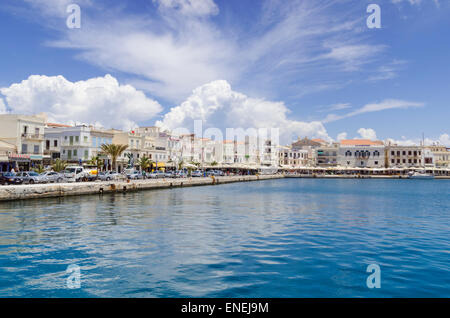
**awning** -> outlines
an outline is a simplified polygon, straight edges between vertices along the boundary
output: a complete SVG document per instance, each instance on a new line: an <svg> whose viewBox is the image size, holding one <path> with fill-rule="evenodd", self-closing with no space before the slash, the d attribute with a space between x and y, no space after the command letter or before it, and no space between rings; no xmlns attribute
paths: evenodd
<svg viewBox="0 0 450 318"><path fill-rule="evenodd" d="M166 166L164 162L158 162L157 165L158 168L162 168L166 167ZM156 163L152 163L152 167L156 167Z"/></svg>

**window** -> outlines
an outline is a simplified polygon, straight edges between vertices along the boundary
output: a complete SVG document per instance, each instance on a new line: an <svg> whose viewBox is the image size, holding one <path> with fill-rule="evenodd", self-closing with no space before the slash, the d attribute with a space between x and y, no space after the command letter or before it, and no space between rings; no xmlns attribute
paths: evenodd
<svg viewBox="0 0 450 318"><path fill-rule="evenodd" d="M54 140L54 147L57 147L58 145L58 140Z"/></svg>
<svg viewBox="0 0 450 318"><path fill-rule="evenodd" d="M351 157L352 156L352 152L348 150L347 150L345 154L346 158L347 156Z"/></svg>
<svg viewBox="0 0 450 318"><path fill-rule="evenodd" d="M376 164L374 165L378 165L378 161L373 162Z"/></svg>
<svg viewBox="0 0 450 318"><path fill-rule="evenodd" d="M28 131L28 126L23 126L23 131L25 135Z"/></svg>
<svg viewBox="0 0 450 318"><path fill-rule="evenodd" d="M39 154L39 147L40 149L39 145L34 145L34 154Z"/></svg>
<svg viewBox="0 0 450 318"><path fill-rule="evenodd" d="M46 149L49 150L50 146L50 140L46 140Z"/></svg>
<svg viewBox="0 0 450 318"><path fill-rule="evenodd" d="M39 128L35 128L35 135L39 135L40 131L40 129Z"/></svg>
<svg viewBox="0 0 450 318"><path fill-rule="evenodd" d="M75 142L78 143L79 141L79 136L75 136Z"/></svg>
<svg viewBox="0 0 450 318"><path fill-rule="evenodd" d="M22 154L26 154L28 150L27 145L28 144L22 144Z"/></svg>
<svg viewBox="0 0 450 318"><path fill-rule="evenodd" d="M411 156L412 152L410 151L408 151L408 155Z"/></svg>
<svg viewBox="0 0 450 318"><path fill-rule="evenodd" d="M88 141L88 136L84 136L83 139L86 144Z"/></svg>
<svg viewBox="0 0 450 318"><path fill-rule="evenodd" d="M377 150L375 151L374 152L374 156L378 156L379 158L380 154L378 150Z"/></svg>
<svg viewBox="0 0 450 318"><path fill-rule="evenodd" d="M76 157L77 155L77 151L75 148L73 151L73 156Z"/></svg>
<svg viewBox="0 0 450 318"><path fill-rule="evenodd" d="M417 156L417 151L414 151L414 156Z"/></svg>
<svg viewBox="0 0 450 318"><path fill-rule="evenodd" d="M84 159L88 159L88 150L84 150Z"/></svg>
<svg viewBox="0 0 450 318"><path fill-rule="evenodd" d="M68 150L67 155L69 160L70 159L72 158L72 150Z"/></svg>
<svg viewBox="0 0 450 318"><path fill-rule="evenodd" d="M404 157L406 155L406 151L404 151L402 153Z"/></svg>
<svg viewBox="0 0 450 318"><path fill-rule="evenodd" d="M395 154L395 152L393 151L391 151L391 155L394 156Z"/></svg>
<svg viewBox="0 0 450 318"><path fill-rule="evenodd" d="M73 145L73 139L74 139L72 135L71 137L70 135L69 140L70 145Z"/></svg>
<svg viewBox="0 0 450 318"><path fill-rule="evenodd" d="M391 162L393 165L395 163L395 159L392 159Z"/></svg>

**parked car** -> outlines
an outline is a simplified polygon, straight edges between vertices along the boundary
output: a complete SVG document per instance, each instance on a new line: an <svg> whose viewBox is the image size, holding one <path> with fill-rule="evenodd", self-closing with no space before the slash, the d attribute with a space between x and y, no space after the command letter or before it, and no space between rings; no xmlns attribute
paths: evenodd
<svg viewBox="0 0 450 318"><path fill-rule="evenodd" d="M181 171L176 171L175 173L175 177L178 178L185 178L187 177L187 173L185 171L179 170Z"/></svg>
<svg viewBox="0 0 450 318"><path fill-rule="evenodd" d="M83 169L85 168L81 166L68 166L63 172L63 174L66 180L70 182L88 181L91 176L90 170Z"/></svg>
<svg viewBox="0 0 450 318"><path fill-rule="evenodd" d="M220 170L211 170L207 172L207 175L210 176L222 176L225 174Z"/></svg>
<svg viewBox="0 0 450 318"><path fill-rule="evenodd" d="M161 178L165 178L165 173L162 171L154 171L149 174L150 179L151 178L154 179Z"/></svg>
<svg viewBox="0 0 450 318"><path fill-rule="evenodd" d="M5 185L5 184L12 185L22 184L24 182L19 178L17 178L16 174L11 172L5 172L0 174L0 184Z"/></svg>
<svg viewBox="0 0 450 318"><path fill-rule="evenodd" d="M33 171L26 171L24 172L20 172L16 174L16 178L18 178L25 184L45 183L49 182L48 181L48 179L44 176L42 176L37 173Z"/></svg>
<svg viewBox="0 0 450 318"><path fill-rule="evenodd" d="M203 177L204 175L204 173L203 172L199 170L196 170L192 172L191 175L193 177Z"/></svg>
<svg viewBox="0 0 450 318"><path fill-rule="evenodd" d="M101 172L98 174L98 178L103 181L117 180L117 178L118 180L121 176L122 175L114 171L107 171L105 172Z"/></svg>
<svg viewBox="0 0 450 318"><path fill-rule="evenodd" d="M60 173L52 171L48 171L48 172L41 173L40 176L46 177L48 182L59 183L64 181L64 175Z"/></svg>
<svg viewBox="0 0 450 318"><path fill-rule="evenodd" d="M144 175L139 171L135 170L133 171L126 174L126 175L128 179L136 180L139 179L144 179Z"/></svg>
<svg viewBox="0 0 450 318"><path fill-rule="evenodd" d="M165 177L168 178L176 178L176 174L174 172L168 171L170 172L165 172Z"/></svg>

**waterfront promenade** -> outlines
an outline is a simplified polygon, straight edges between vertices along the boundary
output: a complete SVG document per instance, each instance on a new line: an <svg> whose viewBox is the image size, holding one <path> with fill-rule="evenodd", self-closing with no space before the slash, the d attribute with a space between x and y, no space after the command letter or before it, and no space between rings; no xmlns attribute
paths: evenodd
<svg viewBox="0 0 450 318"><path fill-rule="evenodd" d="M10 185L0 187L0 201L7 201L25 199L45 198L108 193L120 193L145 190L172 188L222 184L236 182L243 182L284 178L284 175L259 175L210 177L171 179L158 179L119 181L89 182L65 183L44 184L24 185Z"/></svg>

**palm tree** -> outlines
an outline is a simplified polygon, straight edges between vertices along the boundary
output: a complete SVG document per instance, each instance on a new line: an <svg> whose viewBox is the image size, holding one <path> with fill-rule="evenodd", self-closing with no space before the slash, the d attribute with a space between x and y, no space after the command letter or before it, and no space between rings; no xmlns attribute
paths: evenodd
<svg viewBox="0 0 450 318"><path fill-rule="evenodd" d="M137 162L137 163L141 168L142 171L144 171L148 168L152 166L153 162L154 161L150 160L151 159L145 156L143 157L141 157Z"/></svg>
<svg viewBox="0 0 450 318"><path fill-rule="evenodd" d="M128 147L128 145L112 144L102 144L101 147L102 151L107 155L111 157L113 168L114 170L118 170L116 168L116 163L117 159Z"/></svg>
<svg viewBox="0 0 450 318"><path fill-rule="evenodd" d="M214 160L211 164L211 166L216 166L219 164L215 161Z"/></svg>
<svg viewBox="0 0 450 318"><path fill-rule="evenodd" d="M65 161L59 160L61 159L56 159L53 165L52 164L52 169L56 172L60 172L64 170L67 165L67 162Z"/></svg>
<svg viewBox="0 0 450 318"><path fill-rule="evenodd" d="M45 170L42 164L37 165L33 170L37 173L40 174L44 172Z"/></svg>
<svg viewBox="0 0 450 318"><path fill-rule="evenodd" d="M184 162L185 161L181 160L178 165L178 170L182 170L184 163Z"/></svg>

